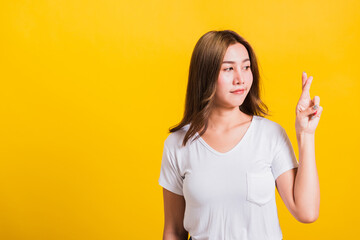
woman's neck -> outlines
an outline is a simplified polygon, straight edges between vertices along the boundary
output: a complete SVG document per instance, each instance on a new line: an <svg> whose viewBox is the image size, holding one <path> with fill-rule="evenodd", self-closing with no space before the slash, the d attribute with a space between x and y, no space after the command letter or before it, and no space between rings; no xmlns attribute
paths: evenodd
<svg viewBox="0 0 360 240"><path fill-rule="evenodd" d="M213 109L210 115L208 122L208 129L211 131L221 132L225 132L230 130L238 126L247 122L251 121L252 117L251 115L248 115L240 111L239 107L230 110L228 109L221 109L217 108Z"/></svg>

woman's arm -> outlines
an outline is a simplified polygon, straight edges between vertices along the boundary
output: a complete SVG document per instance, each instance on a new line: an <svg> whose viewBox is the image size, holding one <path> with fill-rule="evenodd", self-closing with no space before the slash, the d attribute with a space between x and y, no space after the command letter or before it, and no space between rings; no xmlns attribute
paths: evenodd
<svg viewBox="0 0 360 240"><path fill-rule="evenodd" d="M299 134L297 136L299 151L299 165L298 167L285 172L276 179L276 184L279 194L290 212L297 220L303 223L311 223L317 220L319 215L320 197L319 180L315 161L314 134Z"/></svg>
<svg viewBox="0 0 360 240"><path fill-rule="evenodd" d="M183 196L173 193L164 188L163 187L164 208L165 222L164 227L163 240L188 240L188 232L184 229L183 224L184 215L185 209L185 200Z"/></svg>
<svg viewBox="0 0 360 240"><path fill-rule="evenodd" d="M302 93L296 109L296 123L295 123L297 139L299 151L299 167L296 169L292 169L279 176L276 181L276 185L279 193L285 204L293 216L299 221L305 223L310 223L315 221L319 217L320 197L320 191L319 182L315 159L315 130L317 126L323 109L320 105L320 98L316 95L312 101L310 98L310 86L312 81L312 77L307 78L306 73L303 73L302 80Z"/></svg>
<svg viewBox="0 0 360 240"><path fill-rule="evenodd" d="M297 214L300 219L303 219L307 222L313 222L317 219L319 215L320 199L320 193L319 182L315 159L315 149L314 142L315 138L314 134L306 133L298 133L297 137L299 152L299 165L296 176L295 180L294 189L294 198L296 209Z"/></svg>

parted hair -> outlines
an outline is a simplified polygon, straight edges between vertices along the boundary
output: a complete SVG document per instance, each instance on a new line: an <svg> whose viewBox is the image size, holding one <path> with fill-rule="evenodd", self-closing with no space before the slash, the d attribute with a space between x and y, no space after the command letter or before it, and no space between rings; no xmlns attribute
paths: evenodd
<svg viewBox="0 0 360 240"><path fill-rule="evenodd" d="M189 71L184 113L183 118L180 123L169 129L170 133L178 131L185 125L190 124L189 128L183 139L182 146L185 146L188 140L194 136L198 131L202 130L198 135L204 134L208 126L208 120L212 109L214 105L214 98L216 90L216 86L222 62L228 47L233 44L240 43L247 49L250 60L250 68L253 75L253 82L249 92L243 103L239 108L243 113L250 115L266 116L270 115L267 107L264 102L260 99L260 79L258 65L254 50L246 40L234 31L230 30L224 30L222 31L210 31L206 33L198 40L193 51L190 64Z"/></svg>

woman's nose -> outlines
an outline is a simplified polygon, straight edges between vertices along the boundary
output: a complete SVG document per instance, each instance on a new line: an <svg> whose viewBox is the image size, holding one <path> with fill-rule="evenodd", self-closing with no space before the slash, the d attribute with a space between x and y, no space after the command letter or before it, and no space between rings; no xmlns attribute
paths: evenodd
<svg viewBox="0 0 360 240"><path fill-rule="evenodd" d="M234 76L234 80L237 85L239 83L242 84L244 83L243 77L240 70L238 70L234 71L235 75Z"/></svg>

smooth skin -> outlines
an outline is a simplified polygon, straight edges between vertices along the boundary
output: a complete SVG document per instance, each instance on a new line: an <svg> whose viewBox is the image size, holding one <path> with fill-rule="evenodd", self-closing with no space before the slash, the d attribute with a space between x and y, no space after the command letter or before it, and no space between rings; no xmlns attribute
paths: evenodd
<svg viewBox="0 0 360 240"><path fill-rule="evenodd" d="M323 109L320 105L320 98L316 95L311 101L310 94L310 86L313 78L303 73L302 78L302 93L296 107L296 119L295 126L299 150L299 167L285 172L278 177L275 183L279 193L284 203L289 211L297 220L303 223L310 223L315 221L319 215L320 196L319 183L315 160L314 134L320 118ZM209 118L209 126L202 138L214 149L220 152L226 152L234 147L238 141L239 142L246 131L251 121L252 117L239 111L239 107L243 102L250 89L253 80L250 65L250 61L246 61L249 57L246 49L240 42L229 46L226 53L221 67L217 84L217 91L215 95L215 106ZM166 240L187 240L188 236L188 232L183 228L184 215L186 203L184 197L171 192L163 188L165 221L163 239ZM245 94L235 94L230 92L239 88L245 88ZM222 142L217 141L221 135ZM317 109L313 109L313 105L317 105Z"/></svg>
<svg viewBox="0 0 360 240"><path fill-rule="evenodd" d="M287 208L296 219L303 223L311 223L317 220L319 216L320 198L320 191L319 182L315 159L315 131L319 122L323 108L320 104L320 98L316 95L311 101L310 94L310 88L313 78L311 75L308 79L305 71L302 75L302 93L296 107L296 119L295 126L299 152L299 167L285 172L277 178L276 185L279 193Z"/></svg>
<svg viewBox="0 0 360 240"><path fill-rule="evenodd" d="M164 188L163 187L164 210L165 216L165 220L163 236L163 240L188 240L188 232L184 228L183 224L185 208L185 200L183 196L173 193Z"/></svg>

